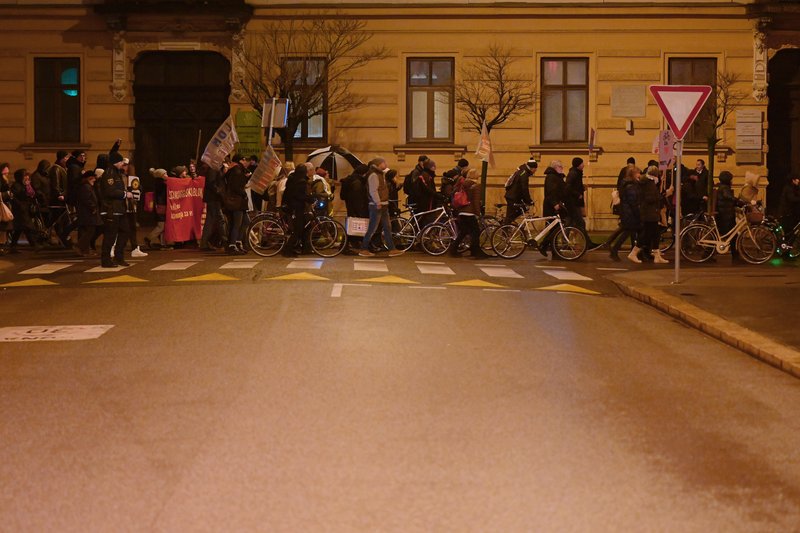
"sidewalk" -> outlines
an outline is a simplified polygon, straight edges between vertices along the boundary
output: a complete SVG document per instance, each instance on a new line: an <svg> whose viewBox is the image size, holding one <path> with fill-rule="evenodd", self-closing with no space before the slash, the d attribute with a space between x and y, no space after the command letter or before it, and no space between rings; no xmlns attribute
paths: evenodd
<svg viewBox="0 0 800 533"><path fill-rule="evenodd" d="M800 279L800 269L791 264L776 266L767 264L759 266L734 266L690 268L681 270L681 284L673 284L674 269L651 270L614 275L609 277L625 294L656 308L715 338L795 376L800 377Z"/></svg>

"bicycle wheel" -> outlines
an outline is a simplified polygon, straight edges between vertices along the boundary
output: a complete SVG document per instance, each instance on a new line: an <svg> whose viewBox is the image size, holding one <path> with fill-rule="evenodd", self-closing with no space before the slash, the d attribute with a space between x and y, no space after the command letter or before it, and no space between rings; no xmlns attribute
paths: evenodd
<svg viewBox="0 0 800 533"><path fill-rule="evenodd" d="M435 256L444 254L450 247L455 237L448 225L440 223L432 223L425 227L422 232L420 241L423 249L426 253Z"/></svg>
<svg viewBox="0 0 800 533"><path fill-rule="evenodd" d="M680 239L680 252L683 257L692 262L697 263L701 263L710 259L715 254L715 248L714 244L707 244L699 242L702 240L716 240L716 236L714 232L713 228L700 224L692 224L687 227L681 232Z"/></svg>
<svg viewBox="0 0 800 533"><path fill-rule="evenodd" d="M407 219L398 217L390 220L392 231L392 235L394 243L396 249L406 251L412 247L416 240L416 231L414 225Z"/></svg>
<svg viewBox="0 0 800 533"><path fill-rule="evenodd" d="M670 228L659 228L660 232L658 248L661 253L665 253L673 247L675 242L674 231Z"/></svg>
<svg viewBox="0 0 800 533"><path fill-rule="evenodd" d="M312 251L319 256L328 258L337 256L344 250L347 244L346 231L343 225L336 221L331 219L322 219L313 224L309 233L309 239Z"/></svg>
<svg viewBox="0 0 800 533"><path fill-rule="evenodd" d="M588 248L586 234L578 228L569 226L565 226L560 230L556 230L552 243L553 252L560 258L568 261L577 260L585 254Z"/></svg>
<svg viewBox="0 0 800 533"><path fill-rule="evenodd" d="M751 226L746 227L742 233L737 237L737 250L742 258L749 263L754 264L761 264L770 260L774 255L777 245L777 240L773 232L766 227L761 225Z"/></svg>
<svg viewBox="0 0 800 533"><path fill-rule="evenodd" d="M283 248L288 239L283 227L276 221L270 217L256 217L249 226L247 232L247 241L254 252L259 256L268 257L278 254Z"/></svg>
<svg viewBox="0 0 800 533"><path fill-rule="evenodd" d="M512 259L518 257L524 252L526 245L525 236L521 228L512 224L504 225L497 228L492 232L491 241L492 248L497 255L506 259Z"/></svg>

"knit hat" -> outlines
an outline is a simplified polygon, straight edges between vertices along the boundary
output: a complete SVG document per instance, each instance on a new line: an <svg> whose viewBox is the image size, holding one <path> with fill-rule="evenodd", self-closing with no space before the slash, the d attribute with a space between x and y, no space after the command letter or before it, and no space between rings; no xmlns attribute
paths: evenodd
<svg viewBox="0 0 800 533"><path fill-rule="evenodd" d="M56 161L60 161L69 155L69 153L65 150L58 150L56 154Z"/></svg>
<svg viewBox="0 0 800 533"><path fill-rule="evenodd" d="M526 165L530 168L534 169L538 168L538 163L535 159L531 158L526 163Z"/></svg>
<svg viewBox="0 0 800 533"><path fill-rule="evenodd" d="M114 165L123 161L124 159L122 155L118 152L114 151L116 152L112 152L109 156L109 164L113 166Z"/></svg>
<svg viewBox="0 0 800 533"><path fill-rule="evenodd" d="M177 177L181 175L183 173L187 171L187 167L180 165L175 167L172 170L172 175L173 175Z"/></svg>
<svg viewBox="0 0 800 533"><path fill-rule="evenodd" d="M572 167L575 168L579 167L584 162L582 158L578 157L574 157L572 160Z"/></svg>
<svg viewBox="0 0 800 533"><path fill-rule="evenodd" d="M418 162L423 162L428 160L429 159L427 155L420 155L418 158Z"/></svg>
<svg viewBox="0 0 800 533"><path fill-rule="evenodd" d="M457 162L457 166L463 168L470 166L468 160L462 158Z"/></svg>
<svg viewBox="0 0 800 533"><path fill-rule="evenodd" d="M148 169L153 177L158 179L162 179L167 175L167 171L164 169L158 168L160 169L156 169L150 168L152 169Z"/></svg>
<svg viewBox="0 0 800 533"><path fill-rule="evenodd" d="M627 160L627 164L634 165L636 164L635 158L633 157L629 157Z"/></svg>
<svg viewBox="0 0 800 533"><path fill-rule="evenodd" d="M96 169L95 169L94 173L98 179L99 178L101 178L105 171L106 170L102 168L98 168Z"/></svg>
<svg viewBox="0 0 800 533"><path fill-rule="evenodd" d="M723 171L719 174L718 178L721 183L729 185L732 181L733 180L733 176L731 172L727 171Z"/></svg>

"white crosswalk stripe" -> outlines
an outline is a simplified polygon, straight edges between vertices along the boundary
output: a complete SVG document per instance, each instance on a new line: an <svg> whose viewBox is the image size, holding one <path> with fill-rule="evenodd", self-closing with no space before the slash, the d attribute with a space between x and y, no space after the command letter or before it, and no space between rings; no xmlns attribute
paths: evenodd
<svg viewBox="0 0 800 533"><path fill-rule="evenodd" d="M68 268L75 263L46 263L20 272L20 274L29 275L36 275L51 274L58 271Z"/></svg>
<svg viewBox="0 0 800 533"><path fill-rule="evenodd" d="M367 259L369 260L360 259L356 259L353 264L354 268L354 271L384 272L389 272L388 267L383 260Z"/></svg>
<svg viewBox="0 0 800 533"><path fill-rule="evenodd" d="M320 259L300 259L300 258L292 261L288 264L287 268L292 269L321 269L324 261Z"/></svg>
<svg viewBox="0 0 800 533"><path fill-rule="evenodd" d="M421 274L440 275L455 275L455 272L449 267L443 264L439 265L435 264L425 264L417 263L417 268Z"/></svg>
<svg viewBox="0 0 800 533"><path fill-rule="evenodd" d="M257 266L260 262L260 260L236 260L226 263L219 267L219 269L251 269Z"/></svg>
<svg viewBox="0 0 800 533"><path fill-rule="evenodd" d="M185 270L199 263L196 261L189 261L185 260L183 261L173 261L158 266L151 269L153 271L178 271Z"/></svg>
<svg viewBox="0 0 800 533"><path fill-rule="evenodd" d="M560 280L575 281L592 281L592 278L584 276L575 272L567 270L550 270L546 269L541 271L555 278Z"/></svg>
<svg viewBox="0 0 800 533"><path fill-rule="evenodd" d="M480 266L480 270L490 277L495 278L512 278L517 279L524 277L513 270L507 267L503 266Z"/></svg>

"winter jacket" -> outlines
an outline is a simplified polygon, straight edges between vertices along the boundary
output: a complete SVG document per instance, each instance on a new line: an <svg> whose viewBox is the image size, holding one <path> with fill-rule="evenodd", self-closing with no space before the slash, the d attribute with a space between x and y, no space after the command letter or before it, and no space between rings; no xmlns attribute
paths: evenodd
<svg viewBox="0 0 800 533"><path fill-rule="evenodd" d="M585 207L584 194L585 193L583 181L583 171L574 167L569 170L565 181L566 189L567 207L571 209Z"/></svg>
<svg viewBox="0 0 800 533"><path fill-rule="evenodd" d="M224 182L221 182L222 174L219 169L212 168L208 168L203 193L203 201L206 203L216 202L218 203L222 201L222 199L219 191L224 188Z"/></svg>
<svg viewBox="0 0 800 533"><path fill-rule="evenodd" d="M60 196L65 196L68 185L67 180L67 172L65 168L56 163L49 168L48 175L50 186L50 197L49 199L50 205L61 205L63 202L57 198Z"/></svg>
<svg viewBox="0 0 800 533"><path fill-rule="evenodd" d="M620 214L620 226L626 230L639 230L641 226L640 208L639 203L640 187L637 181L633 179L624 179L622 185L622 189L620 193Z"/></svg>
<svg viewBox="0 0 800 533"><path fill-rule="evenodd" d="M156 217L157 222L164 222L166 219L167 189L165 178L158 178L156 177L154 181L154 193L153 200ZM164 207L159 209L159 205ZM102 176L98 181L102 180Z"/></svg>
<svg viewBox="0 0 800 533"><path fill-rule="evenodd" d="M416 208L417 212L422 212L434 209L436 205L436 190L434 176L429 170L425 169L419 174L416 184L415 199L416 197Z"/></svg>
<svg viewBox="0 0 800 533"><path fill-rule="evenodd" d="M31 175L31 183L37 194L37 199L40 211L45 212L49 212L49 208L48 208L51 196L50 183L48 172L51 166L48 160L41 160L38 165L36 170Z"/></svg>
<svg viewBox="0 0 800 533"><path fill-rule="evenodd" d="M660 221L661 196L658 186L655 181L644 174L639 182L639 204L640 220L643 222L656 222Z"/></svg>
<svg viewBox="0 0 800 533"><path fill-rule="evenodd" d="M10 204L14 218L14 222L15 226L29 226L31 217L32 207L35 200L35 191L33 196L30 195L28 190L22 181L15 181L11 184L10 191L13 198Z"/></svg>
<svg viewBox="0 0 800 533"><path fill-rule="evenodd" d="M385 175L382 171L375 167L371 167L367 178L367 182L369 195L369 205L384 207L388 205L389 193L388 186L385 179Z"/></svg>
<svg viewBox="0 0 800 533"><path fill-rule="evenodd" d="M101 178L98 179L101 197L100 196L101 213L105 213L110 216L111 215L126 214L126 199L127 195L125 178L122 172L116 167L112 165L106 171Z"/></svg>
<svg viewBox="0 0 800 533"><path fill-rule="evenodd" d="M555 208L556 205L565 203L566 197L566 184L564 180L564 174L557 172L553 167L548 167L545 171L543 214L545 216L554 216L557 212ZM565 213L561 213L561 217L565 217Z"/></svg>
<svg viewBox="0 0 800 533"><path fill-rule="evenodd" d="M294 210L304 208L307 200L307 185L308 179L306 175L302 175L296 170L288 176L285 190L282 199L283 205Z"/></svg>
<svg viewBox="0 0 800 533"><path fill-rule="evenodd" d="M248 178L242 165L237 163L232 166L225 175L226 188L223 204L224 209L228 211L248 211L248 205L246 187Z"/></svg>
<svg viewBox="0 0 800 533"><path fill-rule="evenodd" d="M77 199L77 221L79 226L95 226L102 225L102 219L100 215L100 210L98 200L93 186L87 182L83 182L78 190Z"/></svg>
<svg viewBox="0 0 800 533"><path fill-rule="evenodd" d="M735 196L731 187L730 184L720 183L716 189L716 214L718 219L731 221L735 219L735 207L740 203Z"/></svg>
<svg viewBox="0 0 800 533"><path fill-rule="evenodd" d="M73 157L68 160L67 165L67 188L65 198L67 204L71 206L76 206L78 191L81 188L84 165L75 158Z"/></svg>
<svg viewBox="0 0 800 533"><path fill-rule="evenodd" d="M507 203L518 203L520 202L531 205L533 201L530 195L529 184L529 178L533 175L532 172L526 164L522 164L518 168L507 181L504 196Z"/></svg>
<svg viewBox="0 0 800 533"><path fill-rule="evenodd" d="M458 215L469 214L480 216L481 214L481 198L480 189L475 181L465 178L461 178L456 183L454 189L457 189L460 185L466 193L469 203L458 210Z"/></svg>
<svg viewBox="0 0 800 533"><path fill-rule="evenodd" d="M779 204L778 217L793 217L796 219L800 219L800 186L794 186L791 180L784 187L782 190Z"/></svg>
<svg viewBox="0 0 800 533"><path fill-rule="evenodd" d="M366 218L369 216L368 205L368 194L366 181L366 177L360 174L354 173L342 180L340 190L340 197L345 203L348 217Z"/></svg>

